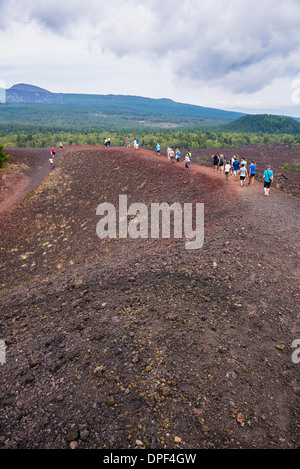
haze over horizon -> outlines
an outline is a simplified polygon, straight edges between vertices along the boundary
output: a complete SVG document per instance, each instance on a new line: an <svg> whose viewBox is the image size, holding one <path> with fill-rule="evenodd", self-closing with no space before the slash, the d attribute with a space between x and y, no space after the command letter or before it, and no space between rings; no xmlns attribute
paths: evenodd
<svg viewBox="0 0 300 469"><path fill-rule="evenodd" d="M284 114L300 118L300 3L296 0L279 0L275 3L270 0L227 0L226 5L218 0L166 0L162 2L151 0L142 3L135 0L114 0L110 2L89 0L84 3L77 0L61 2L57 0L40 2L36 0L0 0L0 42L5 45L0 52L1 65L0 85L9 88L18 83L32 84L56 93L101 94L114 94L140 96L152 98L168 98L178 102L208 107L245 112Z"/></svg>

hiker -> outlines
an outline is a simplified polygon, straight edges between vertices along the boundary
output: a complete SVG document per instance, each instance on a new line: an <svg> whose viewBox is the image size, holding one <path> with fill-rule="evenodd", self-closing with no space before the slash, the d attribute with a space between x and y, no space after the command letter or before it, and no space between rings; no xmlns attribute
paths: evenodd
<svg viewBox="0 0 300 469"><path fill-rule="evenodd" d="M251 185L253 186L254 185L255 173L256 168L256 164L254 160L253 159L250 166L249 164L249 170L248 177L249 175L248 185L252 184Z"/></svg>
<svg viewBox="0 0 300 469"><path fill-rule="evenodd" d="M241 160L240 164L242 165L240 166L245 166L246 168L247 164L247 162L242 156Z"/></svg>
<svg viewBox="0 0 300 469"><path fill-rule="evenodd" d="M108 144L107 137L106 139L105 137L104 144L107 148Z"/></svg>
<svg viewBox="0 0 300 469"><path fill-rule="evenodd" d="M228 161L225 166L225 179L228 180L228 177L231 169L231 165Z"/></svg>
<svg viewBox="0 0 300 469"><path fill-rule="evenodd" d="M222 172L223 174L224 168L224 155L222 154L220 155L219 164L219 168L218 172Z"/></svg>
<svg viewBox="0 0 300 469"><path fill-rule="evenodd" d="M111 143L110 137L109 139L108 137L107 142L108 147L110 147Z"/></svg>
<svg viewBox="0 0 300 469"><path fill-rule="evenodd" d="M191 155L189 151L185 156L185 169L189 169L189 166L191 162Z"/></svg>
<svg viewBox="0 0 300 469"><path fill-rule="evenodd" d="M55 152L54 148L52 148L50 153L49 162L52 168L54 168L54 160Z"/></svg>
<svg viewBox="0 0 300 469"><path fill-rule="evenodd" d="M236 156L233 162L233 174L236 180L240 167L240 163L236 158Z"/></svg>
<svg viewBox="0 0 300 469"><path fill-rule="evenodd" d="M216 153L212 156L213 160L213 170L216 171L218 167L219 159L218 155Z"/></svg>
<svg viewBox="0 0 300 469"><path fill-rule="evenodd" d="M128 136L126 139L126 146L129 147L130 146L130 142Z"/></svg>
<svg viewBox="0 0 300 469"><path fill-rule="evenodd" d="M247 171L246 166L244 163L240 168L239 172L240 176L240 182L242 188L244 185L245 180L247 176Z"/></svg>
<svg viewBox="0 0 300 469"><path fill-rule="evenodd" d="M59 145L60 146L60 150L64 149L63 148L63 145L61 141Z"/></svg>
<svg viewBox="0 0 300 469"><path fill-rule="evenodd" d="M135 140L136 144L136 148L138 151L139 147L139 139L137 138Z"/></svg>
<svg viewBox="0 0 300 469"><path fill-rule="evenodd" d="M172 148L170 148L169 153L169 158L172 163L174 163L174 152Z"/></svg>
<svg viewBox="0 0 300 469"><path fill-rule="evenodd" d="M235 161L236 157L234 154L230 161L231 163L231 175L233 175L233 162Z"/></svg>
<svg viewBox="0 0 300 469"><path fill-rule="evenodd" d="M273 172L270 165L268 165L266 171L264 171L263 179L264 181L264 195L269 196L270 186L273 181Z"/></svg>
<svg viewBox="0 0 300 469"><path fill-rule="evenodd" d="M156 146L157 155L160 155L160 145L158 142Z"/></svg>
<svg viewBox="0 0 300 469"><path fill-rule="evenodd" d="M175 156L177 162L179 163L181 154L179 149L177 147L176 151Z"/></svg>

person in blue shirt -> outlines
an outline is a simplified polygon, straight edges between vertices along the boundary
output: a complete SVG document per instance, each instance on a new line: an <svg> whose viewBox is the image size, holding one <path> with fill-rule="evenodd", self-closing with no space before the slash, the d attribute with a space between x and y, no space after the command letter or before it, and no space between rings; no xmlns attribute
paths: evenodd
<svg viewBox="0 0 300 469"><path fill-rule="evenodd" d="M270 186L273 181L273 170L272 172L271 167L269 164L266 171L264 171L263 179L264 181L264 195L269 196Z"/></svg>
<svg viewBox="0 0 300 469"><path fill-rule="evenodd" d="M232 165L233 167L233 174L236 180L240 167L240 162L235 158Z"/></svg>
<svg viewBox="0 0 300 469"><path fill-rule="evenodd" d="M248 185L250 185L250 183L253 187L254 183L255 176L256 164L254 160L251 163L250 167L249 165L249 171L248 175L249 177Z"/></svg>
<svg viewBox="0 0 300 469"><path fill-rule="evenodd" d="M157 155L160 155L160 145L158 142L156 146Z"/></svg>
<svg viewBox="0 0 300 469"><path fill-rule="evenodd" d="M177 147L175 155L177 162L181 161L180 160L180 158L181 154L179 149Z"/></svg>

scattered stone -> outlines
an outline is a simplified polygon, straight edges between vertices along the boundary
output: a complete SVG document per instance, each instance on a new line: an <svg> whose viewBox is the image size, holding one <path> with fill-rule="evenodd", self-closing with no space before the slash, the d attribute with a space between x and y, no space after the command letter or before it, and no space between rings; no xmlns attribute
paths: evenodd
<svg viewBox="0 0 300 469"><path fill-rule="evenodd" d="M29 372L26 373L25 378L25 383L30 383L34 381L35 379L35 378L34 374L29 371Z"/></svg>
<svg viewBox="0 0 300 469"><path fill-rule="evenodd" d="M81 430L80 431L80 439L84 441L85 440L89 437L90 433L88 430L84 429L83 429Z"/></svg>
<svg viewBox="0 0 300 469"><path fill-rule="evenodd" d="M76 424L72 424L69 429L68 429L65 437L68 442L73 442L79 438L79 430Z"/></svg>
<svg viewBox="0 0 300 469"><path fill-rule="evenodd" d="M109 396L106 400L106 405L110 407L114 406L115 404L115 398L113 396Z"/></svg>
<svg viewBox="0 0 300 469"><path fill-rule="evenodd" d="M93 374L98 377L103 375L103 374L106 369L106 367L102 365L98 366L94 369Z"/></svg>

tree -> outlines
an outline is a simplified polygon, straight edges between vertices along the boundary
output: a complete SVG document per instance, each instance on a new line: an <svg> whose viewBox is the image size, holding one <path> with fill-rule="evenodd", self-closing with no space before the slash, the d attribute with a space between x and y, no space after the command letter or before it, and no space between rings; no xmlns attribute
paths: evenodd
<svg viewBox="0 0 300 469"><path fill-rule="evenodd" d="M0 168L2 167L4 163L8 160L8 156L4 150L3 147L3 145L0 145Z"/></svg>

